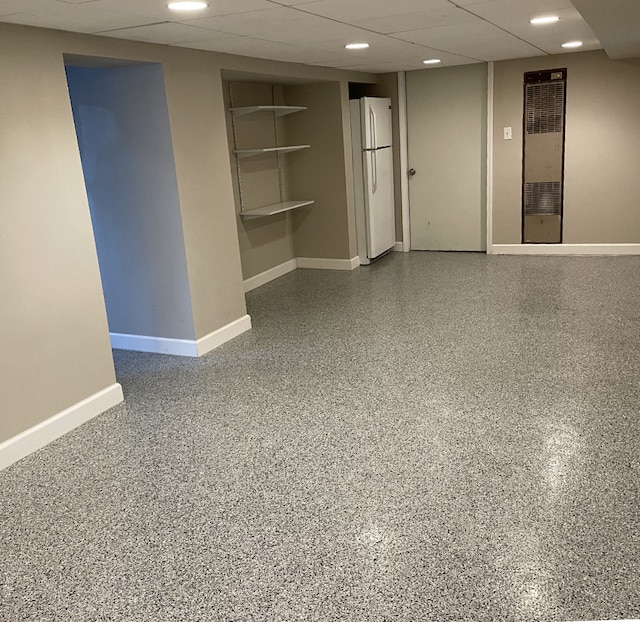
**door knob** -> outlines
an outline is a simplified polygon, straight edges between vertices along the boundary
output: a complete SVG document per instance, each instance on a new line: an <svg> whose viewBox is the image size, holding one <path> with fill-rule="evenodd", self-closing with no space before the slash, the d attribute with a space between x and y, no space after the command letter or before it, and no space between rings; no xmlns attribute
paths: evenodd
<svg viewBox="0 0 640 622"><path fill-rule="evenodd" d="M416 170L414 168L410 168L412 169L409 169L408 174L410 176L414 176L416 174Z"/></svg>

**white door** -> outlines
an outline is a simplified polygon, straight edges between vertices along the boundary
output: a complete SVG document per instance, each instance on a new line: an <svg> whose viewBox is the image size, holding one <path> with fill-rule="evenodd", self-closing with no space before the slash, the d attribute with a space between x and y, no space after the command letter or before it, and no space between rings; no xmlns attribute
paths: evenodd
<svg viewBox="0 0 640 622"><path fill-rule="evenodd" d="M480 251L486 249L486 125L487 69L485 63L464 66L406 72L409 167L416 172L409 178L411 235L411 249L416 250L441 250Z"/></svg>

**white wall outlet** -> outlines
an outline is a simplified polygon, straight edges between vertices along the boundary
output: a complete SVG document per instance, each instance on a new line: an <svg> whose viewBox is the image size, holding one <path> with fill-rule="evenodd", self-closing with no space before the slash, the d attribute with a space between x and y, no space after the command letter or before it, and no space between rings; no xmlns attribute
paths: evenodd
<svg viewBox="0 0 640 622"><path fill-rule="evenodd" d="M503 128L504 136L504 140L512 140L512 127L505 127Z"/></svg>

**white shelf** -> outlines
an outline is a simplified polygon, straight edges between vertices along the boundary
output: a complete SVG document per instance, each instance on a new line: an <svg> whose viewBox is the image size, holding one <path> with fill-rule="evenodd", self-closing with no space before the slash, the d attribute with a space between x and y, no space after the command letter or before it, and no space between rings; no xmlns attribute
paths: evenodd
<svg viewBox="0 0 640 622"><path fill-rule="evenodd" d="M281 202L265 206L255 209L243 212L241 212L241 216L246 219L265 217L314 204L313 200L301 200L297 201L289 201Z"/></svg>
<svg viewBox="0 0 640 622"><path fill-rule="evenodd" d="M306 110L306 107L294 106L278 106L273 105L269 106L260 106L238 107L234 107L229 109L235 117L238 117L260 112L270 112L274 113L276 117L284 116L290 114L301 111Z"/></svg>
<svg viewBox="0 0 640 622"><path fill-rule="evenodd" d="M239 159L263 154L274 153L286 153L300 150L310 148L310 145L297 145L293 146L287 146L267 148L234 150L234 152Z"/></svg>

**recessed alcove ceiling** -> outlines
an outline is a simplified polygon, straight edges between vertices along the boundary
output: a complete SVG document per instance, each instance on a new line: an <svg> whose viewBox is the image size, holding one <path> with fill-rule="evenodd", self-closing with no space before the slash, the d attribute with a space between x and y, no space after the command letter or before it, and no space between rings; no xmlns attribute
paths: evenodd
<svg viewBox="0 0 640 622"><path fill-rule="evenodd" d="M168 9L165 0L0 0L0 21L275 60L377 73L424 68L422 60L440 57L442 66L564 53L561 43L572 40L583 41L582 51L605 48L615 58L640 54L640 11L637 0L507 0L330 0L209 0L209 6L201 11L176 13ZM550 14L559 15L558 23L544 26L530 25L530 18ZM369 43L369 48L362 50L345 50L344 44L363 41Z"/></svg>

